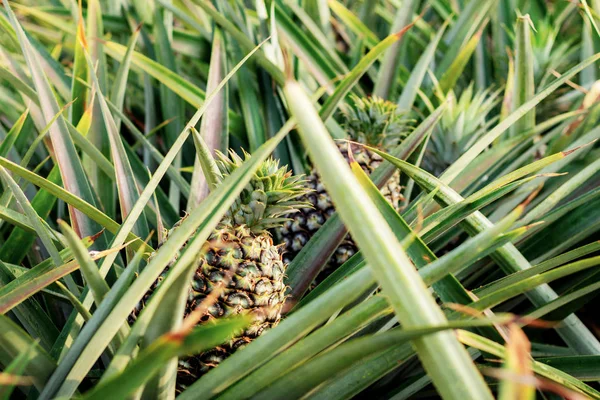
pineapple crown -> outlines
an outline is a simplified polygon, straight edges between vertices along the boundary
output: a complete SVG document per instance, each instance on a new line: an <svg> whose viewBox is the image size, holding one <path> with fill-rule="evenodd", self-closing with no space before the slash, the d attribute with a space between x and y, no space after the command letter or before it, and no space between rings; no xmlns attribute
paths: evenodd
<svg viewBox="0 0 600 400"><path fill-rule="evenodd" d="M474 92L473 85L469 85L458 98L450 91L447 100L447 106L439 122L436 126L430 140L430 147L427 155L423 161L426 168L437 176L461 155L486 132L489 126L495 119L487 120L488 113L498 104L500 91L493 92L489 89Z"/></svg>
<svg viewBox="0 0 600 400"><path fill-rule="evenodd" d="M279 161L271 157L262 163L252 177L250 181L240 194L226 214L223 223L230 225L244 225L256 232L280 226L287 220L286 216L295 212L310 205L298 198L311 191L307 186L303 176L293 176L287 166L279 167ZM241 166L251 155L244 151L244 160L231 149L228 156L220 152L216 151L216 163L222 175L226 176L232 174L234 170Z"/></svg>
<svg viewBox="0 0 600 400"><path fill-rule="evenodd" d="M552 70L567 70L573 63L574 57L579 50L575 44L575 33L571 32L564 32L561 36L561 26L557 25L553 20L548 18L537 20L534 28L532 23L532 49L534 65L535 82L538 87L544 87L548 79L553 79Z"/></svg>
<svg viewBox="0 0 600 400"><path fill-rule="evenodd" d="M489 89L474 92L472 83L466 88L458 99L452 92L448 95L447 106L433 135L433 140L439 139L459 145L461 150L467 148L485 132L483 128L486 124L487 114L498 104L500 91L493 92Z"/></svg>
<svg viewBox="0 0 600 400"><path fill-rule="evenodd" d="M351 94L352 103L343 109L343 113L345 120L345 127L352 140L375 147L385 148L399 143L401 139L405 137L408 131L408 120L403 118L405 113L399 112L396 104L378 97L374 96L366 98L361 98Z"/></svg>

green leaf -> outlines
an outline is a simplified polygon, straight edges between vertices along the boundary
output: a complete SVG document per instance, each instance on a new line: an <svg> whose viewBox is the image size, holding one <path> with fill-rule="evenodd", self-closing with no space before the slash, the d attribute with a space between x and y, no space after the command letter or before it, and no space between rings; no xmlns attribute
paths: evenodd
<svg viewBox="0 0 600 400"><path fill-rule="evenodd" d="M77 128L69 122L65 120L68 130L75 145L81 149L86 157L97 164L97 167L105 173L111 179L114 175L114 169L111 163L95 146L86 136L88 131L91 127L92 111L93 107L89 107L85 112L80 120ZM64 109L75 103L74 100L67 104L43 127L39 126L40 134L34 143L31 147L32 149L36 143L42 139L49 129L59 117ZM35 92L32 88L25 84L26 88L20 89L28 98L38 105L40 101ZM11 82L19 78L9 73ZM87 83L84 84L87 88Z"/></svg>
<svg viewBox="0 0 600 400"><path fill-rule="evenodd" d="M462 50L486 21L489 13L499 1L493 0L481 2L469 2L460 13L458 19L452 24L451 28L446 34L444 38L444 43L448 46L440 62L436 67L436 76L442 76L443 74L458 57L459 54Z"/></svg>
<svg viewBox="0 0 600 400"><path fill-rule="evenodd" d="M299 300L312 282L321 268L344 238L347 232L336 212L323 225L296 256L288 267L286 284L291 287L290 298L293 307L295 301ZM399 158L407 158L439 121L444 110L442 105L420 124L397 148L393 150L393 154ZM383 185L393 175L394 167L390 164L384 163L373 172L372 179L376 185Z"/></svg>
<svg viewBox="0 0 600 400"><path fill-rule="evenodd" d="M528 270L520 271L497 280L490 284L475 290L475 293L480 297L488 294L518 282L522 280L542 273L574 260L585 256L591 254L600 249L600 242L597 241L580 247L534 266Z"/></svg>
<svg viewBox="0 0 600 400"><path fill-rule="evenodd" d="M17 279L30 270L24 267L12 264L4 263L2 267L2 264L0 264L0 268L2 268L11 273ZM68 300L67 296L66 296L62 290L58 288L58 286L53 284L43 289L42 292L46 293L58 299L64 300ZM52 260L46 259L45 261L50 261ZM63 256L63 260L65 259Z"/></svg>
<svg viewBox="0 0 600 400"><path fill-rule="evenodd" d="M466 44L460 51L452 63L445 72L444 72L439 81L439 89L445 96L454 88L459 78L462 74L467 64L478 44L483 33L484 25Z"/></svg>
<svg viewBox="0 0 600 400"><path fill-rule="evenodd" d="M525 232L528 228L522 228L503 234L521 215L524 207L519 207L498 223L468 240L449 253L425 266L419 271L424 281L428 284L430 284L440 279L447 274L451 273L455 274L468 266L473 262L486 256L497 248L515 240Z"/></svg>
<svg viewBox="0 0 600 400"><path fill-rule="evenodd" d="M250 51L255 45L250 41L245 33L236 28L234 24L216 10L212 5L212 4L197 0L191 0L196 4L211 18L234 38L245 51ZM256 62L267 71L274 81L280 84L283 84L285 80L284 76L280 68L272 62L269 59L261 50L256 55ZM160 4L165 4L166 0L157 0Z"/></svg>
<svg viewBox="0 0 600 400"><path fill-rule="evenodd" d="M306 362L312 357L345 339L370 323L392 312L392 311L384 297L376 296L354 307L332 322L314 332L271 360L230 388L219 397L223 399L238 399L245 396L253 396L260 390L277 382L281 376Z"/></svg>
<svg viewBox="0 0 600 400"><path fill-rule="evenodd" d="M192 128L192 133L194 142L196 149L196 156L202 170L202 172L210 190L214 190L222 180L222 175L208 146L198 131L194 128Z"/></svg>
<svg viewBox="0 0 600 400"><path fill-rule="evenodd" d="M28 363L32 361L33 356L35 352L34 343L30 347L21 353L10 362L4 369L2 373L18 377L23 376L26 367ZM17 384L6 384L4 385L0 385L0 400L10 400L11 395L15 388Z"/></svg>
<svg viewBox="0 0 600 400"><path fill-rule="evenodd" d="M59 334L59 332L53 322L35 299L28 299L22 304L13 309L14 314L20 323L27 331L30 335L37 338L41 346L47 350L51 349L54 342ZM16 280L15 274L11 271L7 265L0 261L0 282L3 286L8 285Z"/></svg>
<svg viewBox="0 0 600 400"><path fill-rule="evenodd" d="M201 121L200 134L210 154L214 155L215 149L226 153L228 149L228 127L226 110L228 102L227 86L214 99L205 116ZM207 85L207 91L211 93L222 79L224 71L226 68L226 57L224 49L224 39L219 29L214 29L213 36L211 60ZM200 159L195 159L194 164L194 170L192 175L190 196L188 197L187 210L189 212L197 207L208 194L211 189L209 182L209 178L205 176Z"/></svg>
<svg viewBox="0 0 600 400"><path fill-rule="evenodd" d="M140 248L126 268L119 277L98 308L94 313L91 319L87 322L75 341L70 347L70 351L76 351L78 345L91 337L104 322L107 316L113 308L125 294L139 268L142 258L142 252ZM69 360L68 352L61 360L61 365ZM105 372L104 376L108 375ZM112 323L110 321L106 323Z"/></svg>
<svg viewBox="0 0 600 400"><path fill-rule="evenodd" d="M103 18L101 5L99 0L92 0L87 2L87 25L86 29L87 37L84 46L92 59L92 63L88 63L88 80L97 75L100 90L106 93L108 89L107 74L107 62L103 42L104 32ZM112 175L98 169L98 163L89 156L85 154L81 160L89 178L91 186L96 189L99 201L106 214L116 219L116 194ZM86 136L96 149L106 158L110 158L111 152L111 147L108 127L105 121L98 96L93 96L91 103L91 123Z"/></svg>
<svg viewBox="0 0 600 400"><path fill-rule="evenodd" d="M110 93L110 97L111 101L118 109L122 111L124 103L126 92L128 78L131 65L132 57L134 53L136 44L138 39L141 26L138 26L132 35L128 43L127 49L122 60L113 83ZM120 133L121 121L119 117L115 117L114 119L117 130Z"/></svg>
<svg viewBox="0 0 600 400"><path fill-rule="evenodd" d="M254 397L258 399L270 399L288 396L292 398L300 398L308 394L322 383L330 379L334 379L336 375L353 365L360 363L363 359L386 350L393 346L420 338L424 339L437 332L450 329L461 328L461 323L450 322L443 325L422 328L418 327L392 330L388 332L352 340L318 356L290 372L262 392ZM489 326L496 322L501 322L509 319L494 319L471 321L465 327Z"/></svg>
<svg viewBox="0 0 600 400"><path fill-rule="evenodd" d="M570 375L582 381L597 381L600 376L597 366L600 361L600 356L563 356L559 357L548 357L536 358L537 362L547 365Z"/></svg>
<svg viewBox="0 0 600 400"><path fill-rule="evenodd" d="M29 220L26 215L20 213L4 207L0 205L0 219L1 219L21 228L26 231L33 233L36 232L34 227L30 224Z"/></svg>
<svg viewBox="0 0 600 400"><path fill-rule="evenodd" d="M509 299L533 289L539 285L549 283L553 281L580 271L595 267L600 264L600 256L596 256L571 263L551 270L544 273L520 280L516 283L506 286L479 298L479 299L468 306L475 309L482 310L493 307Z"/></svg>
<svg viewBox="0 0 600 400"><path fill-rule="evenodd" d="M324 182L329 194L337 205L337 209L356 242L363 252L384 292L388 296L398 318L406 327L445 323L445 317L426 288L408 257L400 245L385 221L352 174L348 165L337 149L310 100L299 85L291 80L285 84L285 93L293 115L298 121L300 133L311 157ZM480 398L491 398L491 394L467 353L451 334L441 332L413 342L426 369L431 375L437 389L448 398L458 398L465 395L464 389L468 387L472 396ZM440 367L451 363L456 367L451 370ZM422 311L418 314L408 311L417 307Z"/></svg>
<svg viewBox="0 0 600 400"><path fill-rule="evenodd" d="M528 317L539 319L544 317L548 314L561 310L562 316L565 312L560 309L567 308L571 302L572 303L599 290L600 290L600 281L584 287L578 290L573 291L567 294L565 294L528 314Z"/></svg>
<svg viewBox="0 0 600 400"><path fill-rule="evenodd" d="M23 209L29 221L39 237L44 246L49 253L56 267L62 264L62 260L58 250L55 245L51 237L51 231L50 233L45 225L44 225L20 188L4 168L0 166L0 175L11 190L21 208ZM72 277L68 277L66 280L70 290L78 296L79 292L75 283Z"/></svg>
<svg viewBox="0 0 600 400"><path fill-rule="evenodd" d="M425 242L432 242L437 239L458 223L476 211L481 210L482 208L499 199L537 177L533 177L522 179L508 184L495 189L489 193L474 197L470 196L462 201L439 210L422 221L424 227L419 231L422 238ZM429 195L433 200L436 192L431 191ZM429 198L427 202L423 201L423 204L430 203ZM417 219L413 224L419 221Z"/></svg>
<svg viewBox="0 0 600 400"><path fill-rule="evenodd" d="M400 48L402 41L398 41L392 46L390 50L385 56L380 67L375 84L374 94L382 98L387 99L392 95L396 93L396 78L398 69ZM413 14L419 6L421 0L405 0L397 10L395 18L390 30L390 34L400 31L409 25Z"/></svg>
<svg viewBox="0 0 600 400"><path fill-rule="evenodd" d="M25 332L5 315L0 315L0 362L4 365L8 365L22 354L29 352L29 361L26 365L23 371L26 376L31 376L34 380L35 388L42 389L47 379L55 368L56 364L44 350Z"/></svg>
<svg viewBox="0 0 600 400"><path fill-rule="evenodd" d="M300 309L285 319L267 335L261 336L254 340L241 351L235 353L220 363L219 367L210 371L186 390L179 396L181 400L208 398L218 395L230 386L259 367L278 353L287 348L310 332L325 321L342 308L356 300L359 296L371 287L374 281L369 270L365 268L349 277L341 284L333 288L326 293Z"/></svg>
<svg viewBox="0 0 600 400"><path fill-rule="evenodd" d="M0 156L6 157L8 153L14 145L18 138L21 133L24 124L29 114L29 109L26 109L16 122L13 125L0 145Z"/></svg>
<svg viewBox="0 0 600 400"><path fill-rule="evenodd" d="M406 343L388 347L385 352L380 352L370 357L365 358L363 362L354 365L347 369L335 379L326 382L311 393L311 398L323 400L346 399L351 398L378 381L387 374L405 365L405 361L415 356L415 352L410 343Z"/></svg>
<svg viewBox="0 0 600 400"><path fill-rule="evenodd" d="M511 110L514 111L527 102L535 96L534 69L534 56L531 41L531 31L533 23L528 15L517 17L516 30L516 38L514 82L512 90L512 106ZM533 108L515 123L511 128L510 135L515 136L521 133L529 130L535 127L535 108Z"/></svg>
<svg viewBox="0 0 600 400"><path fill-rule="evenodd" d="M579 188L585 186L596 174L600 169L600 160L596 160L588 165L580 171L572 176L565 182L557 188L545 199L533 208L527 215L522 222L523 224L530 223L530 222L543 217L564 199L569 196Z"/></svg>
<svg viewBox="0 0 600 400"><path fill-rule="evenodd" d="M119 328L125 322L131 311L144 295L160 274L191 235L196 232L193 240L186 245L186 249L168 275L177 278L197 255L205 241L244 186L248 183L253 173L273 150L288 131L282 131L279 135L266 143L245 163L226 179L206 200L203 207L198 208L191 213L173 233L168 240L154 255L146 267L107 317L113 323L101 325L91 337L87 337L74 346L53 375L41 396L43 398L50 398L54 396L71 396L75 391L79 383L85 376Z"/></svg>
<svg viewBox="0 0 600 400"><path fill-rule="evenodd" d="M536 191L539 184L550 178L554 174L559 172L569 167L578 157L577 151L576 152L544 168L541 172L548 175L545 177L540 177L541 182L530 182L518 190L512 198L497 207L490 215L490 219L496 219L505 213L507 208L514 207L516 203L519 203L529 196L532 192ZM564 153L568 154L572 150L576 150L577 148L584 147L590 143L600 138L600 128L596 129L593 129L584 134L570 144L564 147ZM557 129L559 134L563 130Z"/></svg>
<svg viewBox="0 0 600 400"><path fill-rule="evenodd" d="M407 174L427 192L436 191L436 201L443 206L453 205L464 200L459 194L441 180L422 170L402 160L398 159L378 150L372 150ZM583 324L574 314L568 317L568 324L555 329L570 346L584 354L590 353L595 354L600 344ZM490 255L498 265L508 274L528 269L532 266L513 244L507 243ZM481 212L477 211L464 220L461 225L468 234L472 236L493 225ZM540 306L556 298L557 294L549 286L545 285L531 291L528 295L534 304ZM568 151L562 155L568 155Z"/></svg>
<svg viewBox="0 0 600 400"><path fill-rule="evenodd" d="M153 33L155 38L154 43L154 49L157 61L174 73L179 74L179 67L175 61L175 56L172 46L172 26L173 20L171 14L166 11L156 7L154 16ZM170 119L173 121L163 128L167 146L171 146L177 139L183 123L184 115L184 105L177 93L162 83L159 88L159 97L160 101L158 105L162 113L163 118ZM170 182L168 191L169 201L176 210L181 202L180 190L174 182ZM182 154L178 154L173 162L176 169L181 167Z"/></svg>
<svg viewBox="0 0 600 400"><path fill-rule="evenodd" d="M249 147L248 150L252 152L266 141L266 119L263 115L263 104L267 103L267 99L261 99L261 93L259 90L259 85L248 85L243 83L258 81L258 75L264 75L264 73L254 70L249 66L245 66L240 69L237 78L237 82L241 112L244 122ZM240 57L241 51L238 45L232 44L234 48L233 53L236 59Z"/></svg>
<svg viewBox="0 0 600 400"><path fill-rule="evenodd" d="M100 305L104 296L109 292L110 288L99 273L96 265L87 249L72 229L66 222L59 220L59 225L70 248L72 249L81 270L87 286L91 289L97 307Z"/></svg>
<svg viewBox="0 0 600 400"><path fill-rule="evenodd" d="M351 162L351 168L354 175L387 222L399 241L401 241L403 247L407 247L407 254L418 270L436 259L435 255L421 240L415 232L411 230L407 223L402 219L360 167L357 162ZM446 277L443 281L434 283L434 289L440 298L445 302L464 303L469 301L469 296L466 291L454 277L451 275ZM447 274L453 274L449 270Z"/></svg>
<svg viewBox="0 0 600 400"><path fill-rule="evenodd" d="M76 100L69 111L69 119L72 125L77 125L78 124L86 109L87 96L87 88L80 82L86 80L88 72L84 52L82 40L85 40L85 31L82 10L79 10L77 25L77 31L74 38L73 74L73 78L71 82L71 99Z"/></svg>
<svg viewBox="0 0 600 400"><path fill-rule="evenodd" d="M19 166L4 158L0 157L0 166L4 167L12 172L37 186L46 190L50 194L64 201L72 206L92 219L112 233L116 233L119 229L120 225L89 203L83 200L57 185L51 181L43 178ZM135 250L140 246L144 246L148 252L152 252L152 248L144 243L134 235L130 233L127 236L126 240L136 240L131 244Z"/></svg>
<svg viewBox="0 0 600 400"><path fill-rule="evenodd" d="M84 53L90 70L90 75L93 81L96 94L96 101L99 105L104 122L110 145L110 150L115 168L115 175L117 186L121 216L124 219L128 216L134 204L139 197L139 193L134 175L117 126L109 109L101 88L99 79L94 72L93 64L91 58L84 49ZM142 211L132 231L139 237L147 237L149 232L145 215Z"/></svg>
<svg viewBox="0 0 600 400"><path fill-rule="evenodd" d="M26 167L35 153L37 149L37 147L44 138L52 126L56 121L62 114L65 109L69 107L72 103L66 105L56 114L53 117L40 131L39 135L35 138L27 151L23 157L21 161L21 166Z"/></svg>
<svg viewBox="0 0 600 400"><path fill-rule="evenodd" d="M328 56L328 51L320 42L309 37L309 34L300 29L298 22L294 22L281 6L275 1L275 19L278 30L278 34L289 46L290 51L301 60L311 72L315 80L329 91L333 90L331 86L331 80L335 79L338 75L348 73L346 65ZM356 88L359 93L362 91L358 88Z"/></svg>
<svg viewBox="0 0 600 400"><path fill-rule="evenodd" d="M198 107L204 102L205 96L205 92L182 77L161 64L145 56L139 52L133 51L131 58L132 65L137 67L156 79L160 82L168 87L194 107ZM128 48L115 42L107 41L105 45L106 54L122 62L125 58L127 54Z"/></svg>
<svg viewBox="0 0 600 400"><path fill-rule="evenodd" d="M75 261L70 262L54 267L44 264L40 264L19 277L19 279L14 280L0 289L0 314L4 314L49 285L70 274L79 268L79 264ZM99 259L113 253L118 252L122 248L117 248L98 252L94 255L92 259Z"/></svg>
<svg viewBox="0 0 600 400"><path fill-rule="evenodd" d="M600 392L586 385L580 381L561 371L550 366L534 361L533 364L533 371L538 374L559 384L567 388L586 395L592 398L600 397ZM494 342L467 331L459 330L457 333L460 340L466 345L472 346L500 358L504 359L506 355L504 347Z"/></svg>
<svg viewBox="0 0 600 400"><path fill-rule="evenodd" d="M87 400L113 398L125 398L157 373L166 361L174 357L198 353L216 346L226 341L236 332L245 327L249 321L247 316L220 320L213 324L206 324L194 329L189 335L178 332L167 333L155 341L147 349L140 353L136 359L125 371L93 389L90 393L86 393L82 398Z"/></svg>
<svg viewBox="0 0 600 400"><path fill-rule="evenodd" d="M514 111L475 143L455 162L442 174L441 180L446 183L451 183L459 174L464 169L472 162L475 157L483 151L518 120L525 115L544 99L550 95L563 84L586 67L596 62L600 57L600 53L583 61L565 73L551 84L531 99Z"/></svg>
<svg viewBox="0 0 600 400"><path fill-rule="evenodd" d="M436 35L424 51L416 65L414 67L409 78L404 86L398 102L398 108L401 110L410 110L412 107L427 71L434 58L437 49L441 39L450 21L451 20L446 20Z"/></svg>
<svg viewBox="0 0 600 400"><path fill-rule="evenodd" d="M60 168L63 183L67 190L91 204L95 205L94 196L70 136L64 119L60 116L50 130L50 136ZM60 109L38 59L37 55L7 2L4 2L5 8L19 39L25 59L30 70L40 100L41 108L45 118L49 120L58 113ZM69 206L71 217L76 230L81 237L93 235L100 230L97 224L92 221L83 214ZM104 240L102 238L99 244L103 244Z"/></svg>
<svg viewBox="0 0 600 400"><path fill-rule="evenodd" d="M336 0L329 0L328 3L331 9L360 39L364 39L368 47L373 48L379 43L379 39L356 15L346 8L343 4Z"/></svg>
<svg viewBox="0 0 600 400"><path fill-rule="evenodd" d="M161 283L157 290L153 292L149 302L145 305L137 319L136 323L145 327L142 340L140 346L143 351L148 351L158 342L168 336L169 332L183 334L182 322L189 296L191 283L196 269L197 263L193 261L185 267L185 272L176 277L168 276ZM173 356L169 359L166 354L164 361L156 369L161 368L157 375L147 378L143 393L143 397L154 398L167 398L172 397L175 390L178 371L178 358ZM102 380L101 385L117 379L115 375ZM126 370L120 375L127 375L128 371ZM151 307L157 303L158 307ZM140 358L135 358L134 363ZM222 341L216 344L224 343Z"/></svg>
<svg viewBox="0 0 600 400"><path fill-rule="evenodd" d="M413 25L411 24L400 31L389 36L378 44L366 55L358 63L350 72L339 84L335 89L331 96L329 96L319 111L322 120L326 122L336 109L338 105L345 97L351 89L367 71L376 60L382 54L395 43L402 38L406 32Z"/></svg>
<svg viewBox="0 0 600 400"><path fill-rule="evenodd" d="M143 144L145 150L159 164L163 162L165 158L160 152L140 130L136 126L130 119L125 116L122 111L118 110L117 106L107 100L108 107L124 124L136 139ZM174 166L169 164L167 168L167 174L172 182L176 183L184 196L189 196L190 190L190 184L182 177ZM128 147L124 142L123 144L128 151ZM130 157L130 162L133 162L133 158Z"/></svg>
<svg viewBox="0 0 600 400"><path fill-rule="evenodd" d="M597 35L600 36L600 30L596 24L596 20L592 14L592 12L589 6L588 5L586 0L581 0L581 2L587 17L588 17L595 30ZM598 9L594 11L598 12Z"/></svg>
<svg viewBox="0 0 600 400"><path fill-rule="evenodd" d="M325 55L329 58L343 70L347 67L335 50L335 37L332 30L331 21L331 13L326 0L310 0L301 7L293 2L287 1L287 5L293 12L304 26L305 31L310 35L311 40L321 46Z"/></svg>

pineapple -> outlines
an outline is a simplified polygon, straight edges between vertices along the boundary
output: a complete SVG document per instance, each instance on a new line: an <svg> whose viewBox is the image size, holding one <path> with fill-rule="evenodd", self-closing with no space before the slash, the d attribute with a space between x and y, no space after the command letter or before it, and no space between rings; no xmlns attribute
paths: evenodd
<svg viewBox="0 0 600 400"><path fill-rule="evenodd" d="M487 131L487 125L491 121L486 121L486 117L498 102L498 92L490 94L489 90L474 93L471 84L461 95L458 101L453 93L448 94L448 104L439 122L432 133L429 145L422 163L423 168L436 176L438 176L455 161L474 143Z"/></svg>
<svg viewBox="0 0 600 400"><path fill-rule="evenodd" d="M219 282L225 282L225 287L217 301L209 307L202 321L249 313L254 321L240 336L233 338L227 343L199 355L180 360L177 383L180 391L188 386L239 348L245 345L279 322L281 309L285 299L284 275L287 265L282 259L283 247L274 244L268 229L279 227L286 221L285 216L307 205L297 198L305 195L308 191L302 178L291 174L286 167L279 168L278 161L269 158L259 168L233 205L208 239L208 252L197 260L198 266L191 282L185 315L189 315L207 296ZM221 173L225 176L230 174L243 163L242 159L232 151L230 159L221 153L217 153L217 164ZM162 282L161 277L136 309L132 318L137 315L152 292Z"/></svg>
<svg viewBox="0 0 600 400"><path fill-rule="evenodd" d="M352 96L352 105L343 110L344 124L350 139L356 142L383 149L389 149L398 144L406 134L407 122L399 112L395 104L376 97L364 98ZM290 262L316 232L335 211L334 205L325 189L317 172L313 170L307 178L308 187L313 190L301 198L311 205L303 208L277 230L276 235L285 246L286 250L284 256L286 262ZM367 150L359 144L348 142L338 142L337 146L344 157L350 162L349 151L365 172L369 174L375 170L382 161L381 157ZM351 237L347 236L334 253L323 270L316 279L317 283L323 280L348 259L358 250ZM382 188L382 193L393 206L397 209L402 199L399 173L398 170Z"/></svg>

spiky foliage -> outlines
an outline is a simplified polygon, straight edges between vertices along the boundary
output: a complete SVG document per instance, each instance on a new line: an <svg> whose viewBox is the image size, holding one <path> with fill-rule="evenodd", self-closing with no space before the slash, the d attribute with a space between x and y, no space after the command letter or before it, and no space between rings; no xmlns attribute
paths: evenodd
<svg viewBox="0 0 600 400"><path fill-rule="evenodd" d="M178 387L182 390L235 351L278 323L281 317L281 309L286 299L284 277L287 265L282 259L283 247L275 245L267 229L279 227L287 220L286 216L291 215L307 204L299 198L309 192L302 177L293 175L286 167L280 167L277 160L270 158L261 164L209 238L205 248L206 254L200 255L192 281L184 314L185 318L199 306L207 307L206 298L215 290L219 290L217 302L208 305L201 322L243 314L251 316L252 322L240 336L233 337L226 343L196 356L179 360ZM251 156L244 151L245 160L231 150L228 157L218 151L216 163L224 178L231 174ZM132 319L139 313L164 278L164 273L136 309ZM167 242L169 237L180 224L179 222L167 235Z"/></svg>
<svg viewBox="0 0 600 400"><path fill-rule="evenodd" d="M448 94L447 105L439 123L434 129L423 162L424 168L438 176L486 132L489 126L495 122L496 118L488 118L488 116L499 100L498 92L493 92L486 90L475 92L471 84L461 95L459 99L452 93Z"/></svg>
<svg viewBox="0 0 600 400"><path fill-rule="evenodd" d="M564 71L573 64L578 48L579 47L573 45L577 39L570 33L561 33L565 35L565 40L559 40L560 29L548 16L547 18L537 21L532 28L532 48L533 52L535 84L537 88L543 88L554 76L552 71Z"/></svg>
<svg viewBox="0 0 600 400"><path fill-rule="evenodd" d="M355 95L351 95L351 103L342 109L345 129L351 139L360 143L379 148L389 148L399 142L407 133L407 121L404 113L399 112L397 105L389 101L384 100L376 96L362 98Z"/></svg>
<svg viewBox="0 0 600 400"><path fill-rule="evenodd" d="M279 167L279 161L272 157L261 164L253 176L250 182L235 201L234 205L228 211L222 223L232 226L246 226L253 232L262 232L270 228L278 227L287 220L286 216L295 213L299 207L307 204L299 198L307 193L309 189L304 188L304 177L293 175L287 167ZM217 164L222 175L226 177L243 164L244 160L234 151L230 151L230 158L217 151ZM244 151L244 155L246 159L251 156Z"/></svg>
<svg viewBox="0 0 600 400"><path fill-rule="evenodd" d="M0 37L0 398L110 399L175 397L177 359L183 357L179 376L180 390L238 346L237 351L178 396L182 400L198 398L399 398L491 398L486 382L499 398L535 395L599 398L593 364L600 353L597 307L600 224L598 64L598 1L260 1L16 0L1 2ZM262 158L277 145L276 157L302 171L305 153L317 154L321 173L313 182L315 200L332 197L342 218L329 226L328 235L311 236L312 253L285 270L287 321L275 327L277 308L241 306L281 300L281 251L259 227L274 226L256 217L271 189L251 203L252 184L222 225L217 218L242 190L238 182L252 178L256 157L203 201L194 190L204 153L187 136L194 125L210 148L232 143ZM364 207L369 200L382 204L364 179L367 200L332 158L348 151L348 145L322 146L328 134L318 119L337 109L372 119L342 95L347 90L358 95L381 94L418 120L402 159L422 161L420 169L400 163L409 188L399 217ZM421 168L450 149L450 140L434 154L429 137L442 138L457 120L448 112L441 124L438 117L447 94L455 92L454 109L472 81L478 92L488 87L502 91L504 103L488 112L485 124L476 112L465 113L452 135L473 124L479 142L462 146L463 158L438 182ZM308 295L303 294L324 262L319 256L342 236L345 224L362 242L365 263L349 263ZM198 327L192 315L182 324L180 318L216 289L219 282L229 281ZM529 14L537 31L531 31L532 51L517 51L520 34L515 30L518 12ZM463 330L441 332L450 342L439 344L433 331L404 342L412 327L442 329L446 321L429 318L437 314ZM534 81L534 94L515 89L509 59L534 72L536 77L520 74L525 87ZM327 119L326 126L336 138L346 129L352 141L366 132L361 121L353 127ZM425 300L428 295L483 314L474 320ZM181 248L206 246L208 253L193 265L170 261L194 256ZM158 286L137 321L126 319L155 282ZM285 137L277 133L292 113L302 132ZM514 109L536 114L535 122L523 130ZM312 101L288 95L292 75ZM174 226L158 252L155 230ZM526 325L540 318L558 322L552 330ZM359 145L351 145L353 156L366 166L375 157L359 155ZM238 70L235 64L262 42L251 60ZM237 309L255 320L220 317ZM174 272L196 276L192 290ZM472 364L483 365L491 378L484 382ZM400 29L419 14L423 15L403 37ZM470 356L459 349L453 336L471 348ZM389 283L378 296L372 293L379 283ZM205 110L200 120L188 118L200 109ZM224 75L230 81L214 96ZM182 208L190 213L179 226ZM269 332L253 340L263 327Z"/></svg>
<svg viewBox="0 0 600 400"><path fill-rule="evenodd" d="M396 145L406 135L408 122L395 104L377 97L362 98L352 95L352 102L343 109L344 126L350 138L358 143L337 142L338 148L347 161L351 162L350 153L367 174L371 174L380 164L383 160L380 156L365 149L361 144L384 149L389 149ZM335 211L334 205L323 185L317 171L313 169L307 179L307 185L313 191L304 198L311 206L302 209L296 214L279 229L278 233L286 247L286 261L291 261L317 231ZM349 235L343 241L332 256L322 272L317 278L317 283L324 279L359 250ZM394 207L398 208L401 198L400 176L397 171L392 178L381 188L382 193Z"/></svg>

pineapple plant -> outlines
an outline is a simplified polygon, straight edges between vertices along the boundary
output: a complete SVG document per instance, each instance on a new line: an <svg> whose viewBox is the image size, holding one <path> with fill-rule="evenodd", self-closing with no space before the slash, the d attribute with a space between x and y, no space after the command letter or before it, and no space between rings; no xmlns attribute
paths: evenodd
<svg viewBox="0 0 600 400"><path fill-rule="evenodd" d="M351 103L342 110L343 124L350 141L339 141L335 144L348 163L354 159L367 174L371 174L383 161L381 157L361 145L365 145L381 149L391 149L398 144L408 132L408 122L404 114L400 112L395 104L377 97L361 98L351 94ZM285 258L288 263L293 259L316 232L335 211L335 207L321 180L319 173L313 168L307 178L307 187L312 190L301 198L308 204L276 230L276 234L285 246ZM317 278L316 284L323 280L359 250L349 234L334 252L321 274ZM392 206L397 209L402 199L399 170L381 187L381 192Z"/></svg>
<svg viewBox="0 0 600 400"><path fill-rule="evenodd" d="M600 226L598 64L600 57L596 31L599 2L463 1L358 1L88 0L84 1L12 0L2 2L0 17L0 398L99 400L109 398L179 399L300 398L332 399L367 398L600 398L594 364L600 352L594 309L597 305ZM307 290L327 264L343 262L354 251L353 257L312 290ZM350 236L331 261L323 260L349 231ZM288 264L298 248L306 251Z"/></svg>
<svg viewBox="0 0 600 400"><path fill-rule="evenodd" d="M458 99L453 92L448 95L446 109L431 135L430 142L423 160L423 168L437 177L443 172L480 138L488 129L489 125L494 122L487 119L490 113L498 103L498 92L492 93L488 90L475 92L472 83L463 92Z"/></svg>
<svg viewBox="0 0 600 400"><path fill-rule="evenodd" d="M203 303L214 290L219 290L218 299L208 306L200 321L204 322L234 315L251 315L252 323L241 333L224 344L197 355L179 361L178 384L181 391L234 352L277 324L281 318L281 310L286 297L284 279L287 264L283 260L283 249L281 245L275 245L269 231L280 226L302 207L306 205L301 199L309 190L301 176L295 176L285 167L280 167L277 160L271 158L261 163L248 184L237 198L222 220L208 238L206 254L199 255L191 284L184 313L185 318ZM245 162L236 152L230 150L229 157L217 151L216 163L223 179L230 175ZM156 282L132 315L133 322L162 280L164 276ZM166 234L165 242L179 226L180 221ZM251 156L246 153L245 160Z"/></svg>

